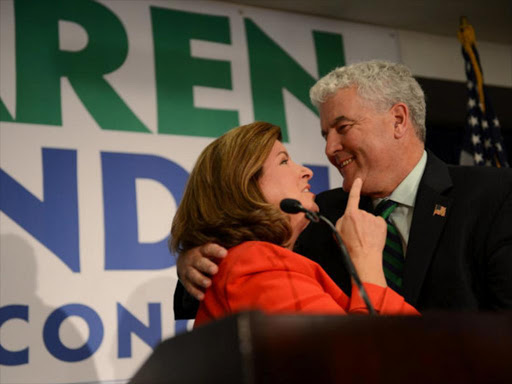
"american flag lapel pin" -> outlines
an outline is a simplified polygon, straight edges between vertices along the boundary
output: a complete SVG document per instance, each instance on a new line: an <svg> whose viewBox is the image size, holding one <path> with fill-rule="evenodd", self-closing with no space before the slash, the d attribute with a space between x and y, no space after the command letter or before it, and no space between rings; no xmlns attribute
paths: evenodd
<svg viewBox="0 0 512 384"><path fill-rule="evenodd" d="M446 207L442 205L438 204L436 204L433 212L433 216L439 215L437 216L445 217L446 215Z"/></svg>

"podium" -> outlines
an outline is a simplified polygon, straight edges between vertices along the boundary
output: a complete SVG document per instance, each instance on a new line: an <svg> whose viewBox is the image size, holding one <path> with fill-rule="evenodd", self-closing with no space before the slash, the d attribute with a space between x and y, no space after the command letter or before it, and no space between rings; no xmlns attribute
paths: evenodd
<svg viewBox="0 0 512 384"><path fill-rule="evenodd" d="M499 314L483 313L428 313L421 317L389 316L365 316L269 315L250 311L224 318L162 342L132 378L129 384L180 383L245 383L249 384L302 383L512 383L512 313Z"/></svg>

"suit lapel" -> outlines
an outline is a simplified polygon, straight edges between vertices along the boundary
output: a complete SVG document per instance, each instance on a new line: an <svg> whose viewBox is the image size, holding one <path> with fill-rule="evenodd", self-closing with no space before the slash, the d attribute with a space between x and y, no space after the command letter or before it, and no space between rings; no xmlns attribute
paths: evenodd
<svg viewBox="0 0 512 384"><path fill-rule="evenodd" d="M450 206L453 200L444 194L453 185L446 165L429 151L427 151L428 155L426 167L418 189L410 232L404 269L403 292L404 299L412 305L416 304L429 266L436 249L446 221L450 214Z"/></svg>
<svg viewBox="0 0 512 384"><path fill-rule="evenodd" d="M359 208L368 212L373 213L374 210L372 202L372 199L366 196L361 196L360 199Z"/></svg>

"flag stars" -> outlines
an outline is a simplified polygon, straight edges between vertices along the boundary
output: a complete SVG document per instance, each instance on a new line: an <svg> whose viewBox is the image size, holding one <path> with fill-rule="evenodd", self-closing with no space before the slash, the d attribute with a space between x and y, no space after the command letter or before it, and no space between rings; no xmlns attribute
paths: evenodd
<svg viewBox="0 0 512 384"><path fill-rule="evenodd" d="M478 123L478 118L477 120L476 116L471 115L468 120L468 123L473 127L475 127Z"/></svg>
<svg viewBox="0 0 512 384"><path fill-rule="evenodd" d="M500 123L497 117L493 112L485 96L485 91L482 84L476 79L476 71L466 55L464 55L465 66L467 79L466 84L468 90L467 92L466 133L467 135L464 141L464 151L469 154L473 159L473 164L477 166L501 166L508 167L506 159L506 147L503 142L500 132ZM462 163L465 160L461 158Z"/></svg>

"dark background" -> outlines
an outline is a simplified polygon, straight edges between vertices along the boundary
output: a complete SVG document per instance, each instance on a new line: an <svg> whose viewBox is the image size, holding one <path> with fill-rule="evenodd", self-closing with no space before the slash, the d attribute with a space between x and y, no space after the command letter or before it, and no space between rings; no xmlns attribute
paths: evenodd
<svg viewBox="0 0 512 384"><path fill-rule="evenodd" d="M427 104L427 111L426 122L427 132L426 147L433 151L438 157L450 164L458 164L465 131L466 111L468 97L466 83L416 77L425 93ZM512 150L512 88L486 86L487 95L500 122L502 135L504 139L504 145L508 155L508 161L511 162Z"/></svg>

